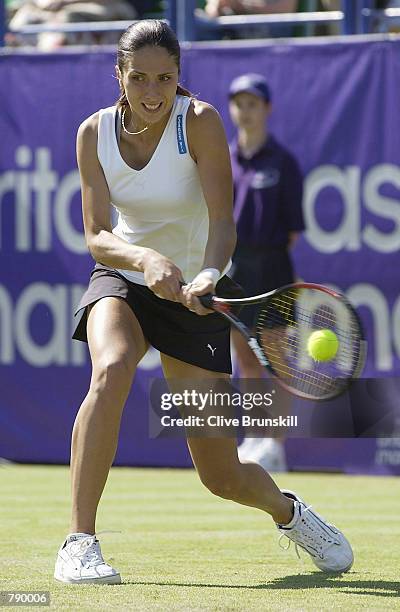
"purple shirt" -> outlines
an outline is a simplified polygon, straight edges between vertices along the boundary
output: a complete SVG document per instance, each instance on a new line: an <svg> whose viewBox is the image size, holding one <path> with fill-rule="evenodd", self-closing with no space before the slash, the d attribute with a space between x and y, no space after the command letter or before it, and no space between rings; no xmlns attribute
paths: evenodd
<svg viewBox="0 0 400 612"><path fill-rule="evenodd" d="M269 136L264 146L249 159L244 158L239 151L237 142L232 143L230 147L234 186L234 216L237 228L238 238L238 244L260 247L286 247L288 243L288 236L289 232L301 231L305 229L302 210L303 178L296 160L273 136Z"/></svg>

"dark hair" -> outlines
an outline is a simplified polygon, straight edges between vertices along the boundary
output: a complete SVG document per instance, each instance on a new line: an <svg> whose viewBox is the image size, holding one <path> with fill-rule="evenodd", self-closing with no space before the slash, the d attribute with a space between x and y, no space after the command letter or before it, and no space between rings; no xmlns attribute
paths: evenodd
<svg viewBox="0 0 400 612"><path fill-rule="evenodd" d="M180 46L177 38L173 30L164 21L152 19L142 20L132 24L122 35L119 41L117 52L117 64L122 74L130 54L147 46L163 47L175 61L178 69L178 74L180 74ZM116 104L119 109L127 105L127 99L125 93L121 87L121 94ZM178 84L176 93L183 96L194 97L191 92Z"/></svg>

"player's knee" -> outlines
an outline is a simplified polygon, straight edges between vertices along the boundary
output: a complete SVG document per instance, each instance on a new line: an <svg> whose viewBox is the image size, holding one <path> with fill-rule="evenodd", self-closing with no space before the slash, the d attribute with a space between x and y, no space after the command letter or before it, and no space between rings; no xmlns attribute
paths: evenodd
<svg viewBox="0 0 400 612"><path fill-rule="evenodd" d="M221 474L201 477L201 480L204 485L210 492L219 497L232 500L236 498L239 490L239 481L234 473L230 473L226 474Z"/></svg>
<svg viewBox="0 0 400 612"><path fill-rule="evenodd" d="M131 385L136 366L136 361L133 355L127 354L123 354L109 353L101 358L95 365L93 369L92 382L91 388L100 391L116 389L123 389Z"/></svg>

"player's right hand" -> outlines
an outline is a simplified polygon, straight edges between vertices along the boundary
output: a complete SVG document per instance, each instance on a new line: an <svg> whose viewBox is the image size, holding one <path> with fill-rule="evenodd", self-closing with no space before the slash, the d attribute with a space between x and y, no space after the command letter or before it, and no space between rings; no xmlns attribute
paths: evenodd
<svg viewBox="0 0 400 612"><path fill-rule="evenodd" d="M149 289L159 297L167 300L179 302L181 299L181 286L184 281L181 270L168 258L153 250L149 250L144 256L143 265L143 270L145 282Z"/></svg>

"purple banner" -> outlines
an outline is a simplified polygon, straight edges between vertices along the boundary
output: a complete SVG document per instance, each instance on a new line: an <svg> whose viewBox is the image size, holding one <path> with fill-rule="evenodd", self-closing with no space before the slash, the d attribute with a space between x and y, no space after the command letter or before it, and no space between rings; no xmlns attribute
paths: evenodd
<svg viewBox="0 0 400 612"><path fill-rule="evenodd" d="M72 313L86 283L92 262L86 250L82 227L79 182L75 158L75 133L81 121L99 108L111 105L119 94L114 74L115 54L107 49L84 53L69 50L55 54L0 54L0 245L1 255L0 296L0 456L23 461L68 461L70 427L88 384L90 370L86 346L70 340ZM398 149L400 84L400 40L366 42L269 44L188 46L183 49L182 83L200 97L214 104L222 114L230 138L234 132L228 116L226 91L232 78L250 70L266 75L273 93L272 132L296 154L305 175L304 206L307 230L295 249L297 273L302 279L336 286L347 294L362 318L369 344L366 377L400 376L400 301L399 297L400 231L400 154ZM141 365L124 417L117 463L145 465L191 465L184 442L147 439L147 390L149 377L160 375L157 353L153 350ZM368 470L400 472L399 452L393 449L375 448L374 440L365 440ZM356 447L348 439L335 462L338 469L358 465ZM314 469L329 464L328 453L309 459ZM297 454L292 453L292 467L296 468Z"/></svg>

